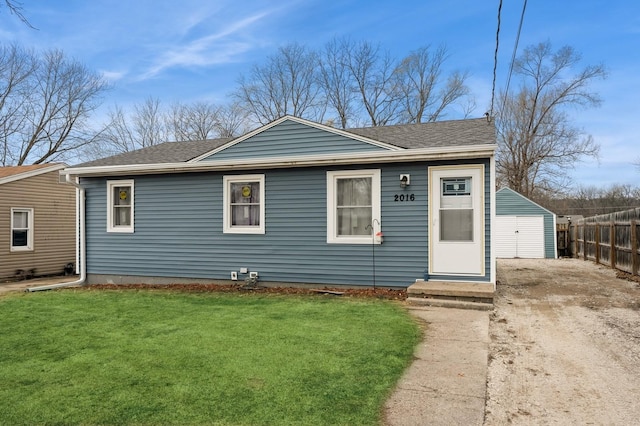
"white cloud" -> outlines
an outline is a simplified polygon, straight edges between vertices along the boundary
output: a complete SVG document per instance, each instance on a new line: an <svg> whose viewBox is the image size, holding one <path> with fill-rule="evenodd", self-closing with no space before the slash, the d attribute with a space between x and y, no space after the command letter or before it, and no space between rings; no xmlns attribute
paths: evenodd
<svg viewBox="0 0 640 426"><path fill-rule="evenodd" d="M121 79L126 75L126 71L117 71L103 70L98 71L100 72L105 79L111 82L113 82L117 81Z"/></svg>
<svg viewBox="0 0 640 426"><path fill-rule="evenodd" d="M251 48L252 44L243 40L247 39L250 33L248 28L269 15L268 10L231 23L217 32L191 41L185 44L168 47L165 52L161 54L154 65L140 75L139 80L151 78L167 69L175 67L184 67L203 66L231 62L233 57L245 52Z"/></svg>

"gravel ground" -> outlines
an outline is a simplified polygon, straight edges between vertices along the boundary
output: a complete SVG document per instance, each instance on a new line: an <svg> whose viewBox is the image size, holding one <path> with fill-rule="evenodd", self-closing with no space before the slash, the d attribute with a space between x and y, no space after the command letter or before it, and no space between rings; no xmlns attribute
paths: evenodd
<svg viewBox="0 0 640 426"><path fill-rule="evenodd" d="M514 259L498 261L497 295L490 325L490 342L485 425L563 425L568 424L626 425L639 424L640 413L640 283L616 278L616 272L591 262L573 259L543 260Z"/></svg>

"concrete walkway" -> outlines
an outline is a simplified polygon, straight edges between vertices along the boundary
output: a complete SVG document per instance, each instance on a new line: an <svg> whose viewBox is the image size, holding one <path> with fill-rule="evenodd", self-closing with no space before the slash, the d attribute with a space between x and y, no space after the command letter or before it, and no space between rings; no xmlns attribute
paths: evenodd
<svg viewBox="0 0 640 426"><path fill-rule="evenodd" d="M32 279L8 282L0 282L0 294L18 291L16 292L24 291L28 288L69 282L72 282L78 279L78 276L74 275L68 276L60 276L36 278Z"/></svg>
<svg viewBox="0 0 640 426"><path fill-rule="evenodd" d="M484 420L489 337L489 312L473 310L432 307L409 307L412 314L427 323L424 340L416 350L415 360L402 377L397 388L385 405L385 424L392 426L437 425L482 425Z"/></svg>

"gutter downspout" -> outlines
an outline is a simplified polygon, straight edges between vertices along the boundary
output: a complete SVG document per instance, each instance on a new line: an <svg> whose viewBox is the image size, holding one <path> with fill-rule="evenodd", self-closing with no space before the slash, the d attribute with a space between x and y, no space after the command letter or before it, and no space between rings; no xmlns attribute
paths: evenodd
<svg viewBox="0 0 640 426"><path fill-rule="evenodd" d="M66 287L83 285L86 279L86 247L85 224L85 189L80 184L70 180L71 175L66 175L63 183L71 185L75 187L79 190L79 236L80 278L74 281L27 288L25 292L31 292L56 289Z"/></svg>

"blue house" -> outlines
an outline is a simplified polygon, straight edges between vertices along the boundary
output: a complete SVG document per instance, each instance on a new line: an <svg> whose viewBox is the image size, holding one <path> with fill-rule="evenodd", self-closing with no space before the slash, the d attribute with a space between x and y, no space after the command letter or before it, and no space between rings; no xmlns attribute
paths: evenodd
<svg viewBox="0 0 640 426"><path fill-rule="evenodd" d="M496 144L494 124L484 119L463 120L342 130L288 115L238 138L187 142L170 142L68 168L61 172L67 181L79 184L85 194L81 221L84 268L87 283L229 283L254 275L265 285L366 286L376 285L392 288L405 288L418 280L459 281L482 283L495 283L495 256L491 249L492 219L494 213L494 155Z"/></svg>

